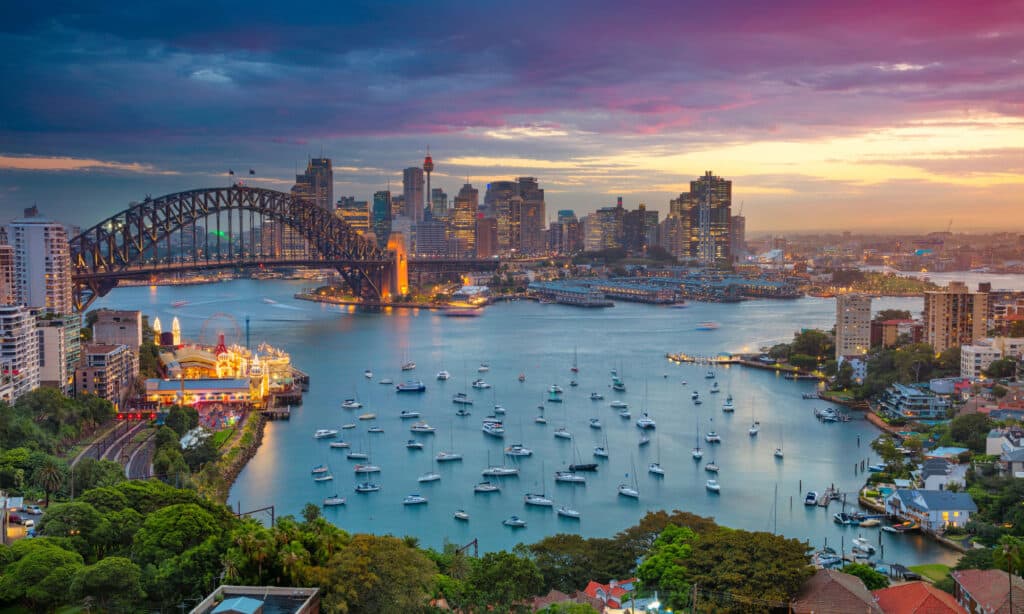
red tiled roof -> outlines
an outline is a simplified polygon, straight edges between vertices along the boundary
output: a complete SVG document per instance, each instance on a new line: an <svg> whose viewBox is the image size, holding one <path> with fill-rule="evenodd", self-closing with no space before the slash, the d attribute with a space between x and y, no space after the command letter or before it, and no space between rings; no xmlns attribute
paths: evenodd
<svg viewBox="0 0 1024 614"><path fill-rule="evenodd" d="M925 582L910 582L904 584L873 591L879 605L885 614L962 614L966 612L956 601L953 596Z"/></svg>
<svg viewBox="0 0 1024 614"><path fill-rule="evenodd" d="M953 579L958 584L977 602L989 611L997 614L1010 613L1009 604L1009 583L1005 572L997 570L964 570L951 572ZM1024 603L1024 580L1015 574L1012 578L1013 587L1014 611L1018 608L1017 604Z"/></svg>
<svg viewBox="0 0 1024 614"><path fill-rule="evenodd" d="M853 612L875 614L882 614L882 610L875 601L874 597L859 578L836 570L822 569L805 582L791 606L791 611L797 614L825 612Z"/></svg>

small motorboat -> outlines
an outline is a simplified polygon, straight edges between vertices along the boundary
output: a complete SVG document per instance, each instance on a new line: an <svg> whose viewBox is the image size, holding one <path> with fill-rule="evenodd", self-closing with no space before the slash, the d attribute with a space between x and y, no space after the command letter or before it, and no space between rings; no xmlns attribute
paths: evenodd
<svg viewBox="0 0 1024 614"><path fill-rule="evenodd" d="M631 418L631 414L628 410L622 409L624 410L620 410L618 415L623 419L628 420Z"/></svg>
<svg viewBox="0 0 1024 614"><path fill-rule="evenodd" d="M650 418L646 412L636 422L636 426L641 429L652 429L656 428L656 424L654 420Z"/></svg>
<svg viewBox="0 0 1024 614"><path fill-rule="evenodd" d="M578 386L578 382L575 380L571 380L570 382L570 386L572 387L576 387Z"/></svg>
<svg viewBox="0 0 1024 614"><path fill-rule="evenodd" d="M494 413L497 415L503 415L506 413L506 409L502 405L496 404L494 407Z"/></svg>
<svg viewBox="0 0 1024 614"><path fill-rule="evenodd" d="M345 399L341 405L343 409L358 409L364 407L361 403L355 399Z"/></svg>
<svg viewBox="0 0 1024 614"><path fill-rule="evenodd" d="M532 455L532 450L523 446L520 444L512 444L504 449L505 455L512 457L526 457Z"/></svg>
<svg viewBox="0 0 1024 614"><path fill-rule="evenodd" d="M461 521L470 521L470 515L465 511L459 508L453 515L454 519Z"/></svg>
<svg viewBox="0 0 1024 614"><path fill-rule="evenodd" d="M603 446L598 446L594 448L593 455L600 458L608 458L609 455L607 449Z"/></svg>
<svg viewBox="0 0 1024 614"><path fill-rule="evenodd" d="M589 426L594 429L602 429L602 424L601 422L598 418L594 417L589 420Z"/></svg>
<svg viewBox="0 0 1024 614"><path fill-rule="evenodd" d="M559 386L556 384L554 384L549 387L548 393L553 394L561 394L563 393L563 389Z"/></svg>
<svg viewBox="0 0 1024 614"><path fill-rule="evenodd" d="M692 400L696 400L699 399L699 392L695 390L691 394L691 398Z"/></svg>
<svg viewBox="0 0 1024 614"><path fill-rule="evenodd" d="M400 419L404 420L409 419L415 419L420 418L421 414L419 411L409 410L402 410L399 415Z"/></svg>
<svg viewBox="0 0 1024 614"><path fill-rule="evenodd" d="M376 492L380 490L379 484L372 482L362 482L357 484L355 488L355 492L360 493L365 493Z"/></svg>
<svg viewBox="0 0 1024 614"><path fill-rule="evenodd" d="M350 451L345 457L349 460L365 460L369 457L367 453L363 452Z"/></svg>
<svg viewBox="0 0 1024 614"><path fill-rule="evenodd" d="M310 474L316 475L321 474L325 474L329 471L326 465L321 464L313 467Z"/></svg>
<svg viewBox="0 0 1024 614"><path fill-rule="evenodd" d="M706 463L704 468L706 472L711 473L718 473L720 468L714 460L710 462Z"/></svg>
<svg viewBox="0 0 1024 614"><path fill-rule="evenodd" d="M503 525L513 528L525 528L527 525L526 521L522 519L515 515L510 516L510 517L503 521Z"/></svg>
<svg viewBox="0 0 1024 614"><path fill-rule="evenodd" d="M714 382L709 392L713 394L721 392L717 381L715 382Z"/></svg>
<svg viewBox="0 0 1024 614"><path fill-rule="evenodd" d="M451 374L446 370L441 370L436 374L436 379L440 381L445 381L451 378Z"/></svg>
<svg viewBox="0 0 1024 614"><path fill-rule="evenodd" d="M592 392L590 395L590 399L594 401L603 400L604 396L601 394L597 392Z"/></svg>
<svg viewBox="0 0 1024 614"><path fill-rule="evenodd" d="M410 449L415 449L420 450L424 449L424 443L411 439L407 441L405 448Z"/></svg>
<svg viewBox="0 0 1024 614"><path fill-rule="evenodd" d="M491 493L500 492L500 486L489 481L481 481L474 486L474 493Z"/></svg>
<svg viewBox="0 0 1024 614"><path fill-rule="evenodd" d="M710 492L715 493L719 493L721 489L720 485L716 479L709 479L706 483L706 489Z"/></svg>
<svg viewBox="0 0 1024 614"><path fill-rule="evenodd" d="M334 496L328 497L323 500L323 506L328 507L346 505L346 499L335 494Z"/></svg>
<svg viewBox="0 0 1024 614"><path fill-rule="evenodd" d="M866 528L876 527L880 525L881 521L877 518L866 518L860 522L859 526Z"/></svg>
<svg viewBox="0 0 1024 614"><path fill-rule="evenodd" d="M559 506L556 511L558 516L566 518L578 520L581 516L580 512L574 509L569 508L565 506Z"/></svg>
<svg viewBox="0 0 1024 614"><path fill-rule="evenodd" d="M838 512L833 515L833 519L836 524L847 525L858 524L854 517L844 512Z"/></svg>
<svg viewBox="0 0 1024 614"><path fill-rule="evenodd" d="M338 435L338 431L334 429L318 429L314 434L314 439L320 439L333 438Z"/></svg>
<svg viewBox="0 0 1024 614"><path fill-rule="evenodd" d="M784 455L782 448L776 448L774 452L774 456L779 459L783 459Z"/></svg>
<svg viewBox="0 0 1024 614"><path fill-rule="evenodd" d="M521 373L518 376L518 381L522 383L523 382L525 382L526 378L525 374Z"/></svg>
<svg viewBox="0 0 1024 614"><path fill-rule="evenodd" d="M488 389L492 386L483 379L477 379L472 382L471 386L475 389Z"/></svg>
<svg viewBox="0 0 1024 614"><path fill-rule="evenodd" d="M469 398L466 393L461 392L455 394L453 398L453 403L459 405L473 405L473 400Z"/></svg>
<svg viewBox="0 0 1024 614"><path fill-rule="evenodd" d="M428 503L428 499L422 495L416 494L411 494L406 496L403 500L403 505L417 505L424 504Z"/></svg>
<svg viewBox="0 0 1024 614"><path fill-rule="evenodd" d="M369 433L373 433L378 434L384 433L384 429L382 427L378 426L372 426L367 429L368 434Z"/></svg>
<svg viewBox="0 0 1024 614"><path fill-rule="evenodd" d="M420 483L423 483L437 481L441 480L441 475L436 472L429 472L419 476L416 480Z"/></svg>
<svg viewBox="0 0 1024 614"><path fill-rule="evenodd" d="M464 417L472 415L470 411L461 407L455 412L455 416Z"/></svg>
<svg viewBox="0 0 1024 614"><path fill-rule="evenodd" d="M484 373L489 371L490 369L488 362L484 362L479 365L479 366L477 370L479 373Z"/></svg>
<svg viewBox="0 0 1024 614"><path fill-rule="evenodd" d="M703 450L699 447L694 447L691 452L691 456L696 460L700 460L703 455Z"/></svg>
<svg viewBox="0 0 1024 614"><path fill-rule="evenodd" d="M535 417L535 423L542 424L547 424L547 420L543 415L539 415Z"/></svg>
<svg viewBox="0 0 1024 614"><path fill-rule="evenodd" d="M331 442L329 445L330 448L342 449L349 448L350 444L344 441L339 441L335 442Z"/></svg>
<svg viewBox="0 0 1024 614"><path fill-rule="evenodd" d="M610 407L614 409L624 409L628 408L628 404L622 401L616 400L610 403Z"/></svg>
<svg viewBox="0 0 1024 614"><path fill-rule="evenodd" d="M714 379L716 376L713 370L708 370L705 375L706 380L707 379Z"/></svg>
<svg viewBox="0 0 1024 614"><path fill-rule="evenodd" d="M872 464L867 467L868 471L874 473L883 472L887 469L884 464Z"/></svg>
<svg viewBox="0 0 1024 614"><path fill-rule="evenodd" d="M390 385L394 383L393 379L389 378L382 378L378 383L382 385Z"/></svg>
<svg viewBox="0 0 1024 614"><path fill-rule="evenodd" d="M357 426L353 423L346 423L341 426L341 429L345 430L349 430L357 428L355 427Z"/></svg>
<svg viewBox="0 0 1024 614"><path fill-rule="evenodd" d="M372 420L376 418L376 414L371 412L367 412L369 413L365 413L358 416L358 420L365 421Z"/></svg>
<svg viewBox="0 0 1024 614"><path fill-rule="evenodd" d="M704 438L707 443L721 443L721 438L716 431L710 431L705 434Z"/></svg>
<svg viewBox="0 0 1024 614"><path fill-rule="evenodd" d="M432 434L436 432L436 427L434 427L425 422L419 421L414 423L410 427L410 431L415 433Z"/></svg>
<svg viewBox="0 0 1024 614"><path fill-rule="evenodd" d="M562 439L572 439L571 433L564 427L557 427L554 432L554 437Z"/></svg>
<svg viewBox="0 0 1024 614"><path fill-rule="evenodd" d="M863 553L869 555L873 555L876 551L877 548L860 535L852 540L852 548L854 551Z"/></svg>
<svg viewBox="0 0 1024 614"><path fill-rule="evenodd" d="M657 476L664 476L665 472L659 462L653 462L648 465L648 472Z"/></svg>
<svg viewBox="0 0 1024 614"><path fill-rule="evenodd" d="M364 377L368 379L372 379L373 377L373 371L367 368L364 372Z"/></svg>
<svg viewBox="0 0 1024 614"><path fill-rule="evenodd" d="M804 503L805 506L813 506L817 505L818 501L818 495L817 491L808 491L805 496Z"/></svg>
<svg viewBox="0 0 1024 614"><path fill-rule="evenodd" d="M754 421L748 430L748 434L752 437L758 436L759 430L759 422Z"/></svg>
<svg viewBox="0 0 1024 614"><path fill-rule="evenodd" d="M638 446L641 447L645 446L649 444L651 440L650 439L647 435L641 435L639 440L638 441Z"/></svg>
<svg viewBox="0 0 1024 614"><path fill-rule="evenodd" d="M381 468L376 465L368 463L362 463L356 464L353 468L355 474L364 474L377 473L381 472Z"/></svg>
<svg viewBox="0 0 1024 614"><path fill-rule="evenodd" d="M396 391L399 393L421 393L426 391L426 386L421 380L408 380L407 381L396 386Z"/></svg>

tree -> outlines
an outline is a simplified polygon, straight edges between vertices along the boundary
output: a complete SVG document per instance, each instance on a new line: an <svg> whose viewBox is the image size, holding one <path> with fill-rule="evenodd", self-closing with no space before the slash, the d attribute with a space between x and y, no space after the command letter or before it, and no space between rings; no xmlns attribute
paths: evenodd
<svg viewBox="0 0 1024 614"><path fill-rule="evenodd" d="M703 592L708 591L712 594L729 594L734 598L730 602L720 604L723 610L746 611L750 608L737 601L737 597L745 597L762 603L766 601L782 604L788 603L814 571L807 553L809 549L808 543L763 532L753 532L723 528L702 536L694 543L693 550L687 564L693 583L698 584Z"/></svg>
<svg viewBox="0 0 1024 614"><path fill-rule="evenodd" d="M778 360L788 358L791 351L791 347L789 344L781 343L772 346L768 351L769 356Z"/></svg>
<svg viewBox="0 0 1024 614"><path fill-rule="evenodd" d="M955 569L959 570L972 569L991 569L995 567L994 556L994 548L973 548L966 551L956 565Z"/></svg>
<svg viewBox="0 0 1024 614"><path fill-rule="evenodd" d="M993 561L996 568L1008 571L1010 573L1020 576L1024 566L1024 539L1010 535L1003 535L993 549Z"/></svg>
<svg viewBox="0 0 1024 614"><path fill-rule="evenodd" d="M831 335L821 330L813 329L809 329L796 334L791 345L791 350L793 354L803 354L814 357L820 360L827 356L834 355L835 351L834 343Z"/></svg>
<svg viewBox="0 0 1024 614"><path fill-rule="evenodd" d="M84 564L81 555L73 551L62 548L57 541L48 539L19 540L4 551L4 559L11 561L0 565L0 602L21 601L33 610L48 610L70 601L68 591L71 581Z"/></svg>
<svg viewBox="0 0 1024 614"><path fill-rule="evenodd" d="M898 320L908 320L912 319L912 315L909 310L891 309L883 309L876 313L873 321Z"/></svg>
<svg viewBox="0 0 1024 614"><path fill-rule="evenodd" d="M936 361L936 368L944 375L959 375L961 364L961 347L957 344L942 351Z"/></svg>
<svg viewBox="0 0 1024 614"><path fill-rule="evenodd" d="M1011 358L1002 358L993 361L988 368L984 370L984 374L990 378L997 379L1008 378L1014 376L1016 369L1016 361Z"/></svg>
<svg viewBox="0 0 1024 614"><path fill-rule="evenodd" d="M954 441L967 447L976 453L981 454L985 452L986 438L993 425L992 420L986 415L981 413L960 414L950 422L949 431L950 435Z"/></svg>
<svg viewBox="0 0 1024 614"><path fill-rule="evenodd" d="M106 611L112 608L127 609L137 604L145 595L142 589L140 568L127 558L113 556L105 558L90 566L81 568L76 575L72 587L72 593L84 597L90 597Z"/></svg>
<svg viewBox="0 0 1024 614"><path fill-rule="evenodd" d="M473 586L479 597L478 606L493 606L507 611L513 604L521 600L537 595L543 589L544 579L536 565L530 559L505 551L487 553L475 562L468 582Z"/></svg>
<svg viewBox="0 0 1024 614"><path fill-rule="evenodd" d="M313 503L308 503L303 507L302 514L303 519L308 523L310 523L321 516L321 512L320 507Z"/></svg>
<svg viewBox="0 0 1024 614"><path fill-rule="evenodd" d="M58 492L66 481L67 475L67 470L65 465L57 459L53 457L49 457L46 461L33 472L32 481L35 485L43 490L46 495L46 504L48 507L51 495Z"/></svg>
<svg viewBox="0 0 1024 614"><path fill-rule="evenodd" d="M433 592L437 568L422 552L408 547L402 540L394 537L359 534L353 537L350 543L331 559L326 580L331 589L324 599L329 612L333 608L352 612L417 611Z"/></svg>
<svg viewBox="0 0 1024 614"><path fill-rule="evenodd" d="M689 528L671 525L666 527L655 541L649 553L638 568L638 577L645 587L649 587L659 591L665 604L675 610L682 610L690 600L691 574L688 566L693 550L694 544L697 540L697 534Z"/></svg>
<svg viewBox="0 0 1024 614"><path fill-rule="evenodd" d="M169 410L164 422L169 427L177 433L179 437L197 426L199 422L197 410L191 407L173 405Z"/></svg>
<svg viewBox="0 0 1024 614"><path fill-rule="evenodd" d="M844 361L839 367L836 374L835 385L837 389L846 390L850 388L853 384L854 371L852 366L848 361Z"/></svg>
<svg viewBox="0 0 1024 614"><path fill-rule="evenodd" d="M204 542L207 538L220 533L220 528L212 515L197 504L178 504L166 507L149 514L133 540L133 559L144 565L148 563L159 563L184 552Z"/></svg>
<svg viewBox="0 0 1024 614"><path fill-rule="evenodd" d="M569 594L577 590L582 590L590 580L605 583L612 579L621 577L630 570L623 568L621 550L614 540L595 538L587 539L575 534L557 534L545 538L531 545L516 549L517 554L522 551L531 557L544 578L544 590L556 589Z"/></svg>
<svg viewBox="0 0 1024 614"><path fill-rule="evenodd" d="M557 603L539 611L544 614L597 614L597 610L587 604L575 603Z"/></svg>
<svg viewBox="0 0 1024 614"><path fill-rule="evenodd" d="M813 370L817 367L818 359L813 356L799 353L794 353L789 356L789 363L796 368L806 370Z"/></svg>
<svg viewBox="0 0 1024 614"><path fill-rule="evenodd" d="M865 564L855 563L844 566L842 571L848 574L853 575L861 579L864 583L868 590L872 591L888 587L889 585L889 580L887 576L877 571Z"/></svg>
<svg viewBox="0 0 1024 614"><path fill-rule="evenodd" d="M57 538L65 538L69 547L73 548L87 560L95 560L102 555L111 541L113 536L109 520L90 504L82 501L64 503L56 503L48 507L46 512L39 522L37 529L40 535Z"/></svg>

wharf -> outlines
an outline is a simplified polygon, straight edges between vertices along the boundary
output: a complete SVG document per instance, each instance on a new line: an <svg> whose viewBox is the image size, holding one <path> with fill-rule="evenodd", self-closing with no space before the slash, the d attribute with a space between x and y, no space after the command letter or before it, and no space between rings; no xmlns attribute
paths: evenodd
<svg viewBox="0 0 1024 614"><path fill-rule="evenodd" d="M302 391L309 391L310 379L308 374L293 366L291 368L293 381L298 384Z"/></svg>
<svg viewBox="0 0 1024 614"><path fill-rule="evenodd" d="M291 409L290 405L283 408L273 408L262 411L262 415L268 420L290 420Z"/></svg>
<svg viewBox="0 0 1024 614"><path fill-rule="evenodd" d="M782 374L786 379L797 380L809 380L822 381L827 378L823 375L801 370L793 367L783 366L776 363L769 364L759 361L752 355L726 355L711 357L681 353L667 353L665 358L674 362L713 365L736 364L758 369L774 371Z"/></svg>

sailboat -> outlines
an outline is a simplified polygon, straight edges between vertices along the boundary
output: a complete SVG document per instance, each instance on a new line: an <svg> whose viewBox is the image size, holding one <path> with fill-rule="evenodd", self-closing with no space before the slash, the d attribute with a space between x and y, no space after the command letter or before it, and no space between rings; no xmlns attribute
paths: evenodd
<svg viewBox="0 0 1024 614"><path fill-rule="evenodd" d="M548 507L553 507L553 501L547 497L544 487L544 464L542 461L542 470L541 474L542 478L541 489L542 493L526 493L524 496L524 504L529 506Z"/></svg>
<svg viewBox="0 0 1024 614"><path fill-rule="evenodd" d="M754 437L758 435L760 428L760 423L755 419L754 412L753 404L752 402L751 411L751 417L752 421L751 426L748 430L749 436Z"/></svg>
<svg viewBox="0 0 1024 614"><path fill-rule="evenodd" d="M562 504L556 510L557 516L571 520L579 520L581 516L580 512L575 508ZM575 498L575 490L570 495L573 502Z"/></svg>
<svg viewBox="0 0 1024 614"><path fill-rule="evenodd" d="M312 472L313 476L313 481L319 483L327 482L333 480L333 476L330 471L329 465L325 464L317 467L315 467Z"/></svg>
<svg viewBox="0 0 1024 614"><path fill-rule="evenodd" d="M435 467L436 459L431 459L431 470L421 475L416 480L421 483L438 481L441 479L441 475L437 472ZM432 443L432 453L433 451L433 440Z"/></svg>
<svg viewBox="0 0 1024 614"><path fill-rule="evenodd" d="M453 423L450 427L450 446L451 450L438 452L435 456L435 460L438 462L443 462L460 461L464 459L461 453L454 452L454 440L453 436L454 434Z"/></svg>
<svg viewBox="0 0 1024 614"><path fill-rule="evenodd" d="M705 434L704 438L707 443L721 443L721 438L716 431L710 428L713 418L709 418L709 431Z"/></svg>
<svg viewBox="0 0 1024 614"><path fill-rule="evenodd" d="M730 392L727 397L725 402L722 407L722 411L726 413L731 413L735 411L735 407L733 403L733 398Z"/></svg>
<svg viewBox="0 0 1024 614"><path fill-rule="evenodd" d="M496 392L492 387L492 398L494 409L494 413L497 415L505 415L506 411L505 407L499 404L496 399Z"/></svg>
<svg viewBox="0 0 1024 614"><path fill-rule="evenodd" d="M579 373L578 364L578 345L574 349L574 355L573 364L570 370L573 373Z"/></svg>
<svg viewBox="0 0 1024 614"><path fill-rule="evenodd" d="M631 467L633 471L632 483L620 483L617 490L619 496L636 499L639 499L639 492L636 477L635 465L631 456ZM625 477L630 478L629 473Z"/></svg>
<svg viewBox="0 0 1024 614"><path fill-rule="evenodd" d="M697 431L695 445L691 452L692 457L696 460L700 460L703 456L703 452L700 446L700 437L699 418L697 424Z"/></svg>
<svg viewBox="0 0 1024 614"><path fill-rule="evenodd" d="M775 449L774 454L775 458L779 459L783 459L784 455L783 448L784 437L784 433L780 433L780 442L779 446Z"/></svg>
<svg viewBox="0 0 1024 614"><path fill-rule="evenodd" d="M608 458L609 454L607 432L605 432L604 437L604 444L600 446L595 446L593 453L594 456L600 458Z"/></svg>
<svg viewBox="0 0 1024 614"><path fill-rule="evenodd" d="M649 464L648 469L649 473L653 474L657 476L662 477L666 474L660 463L660 435L657 439L657 461Z"/></svg>
<svg viewBox="0 0 1024 614"><path fill-rule="evenodd" d="M492 477L515 476L519 475L519 469L514 467L509 467L502 465L492 465L490 462L490 452L488 449L487 458L487 468L481 472L484 477Z"/></svg>

